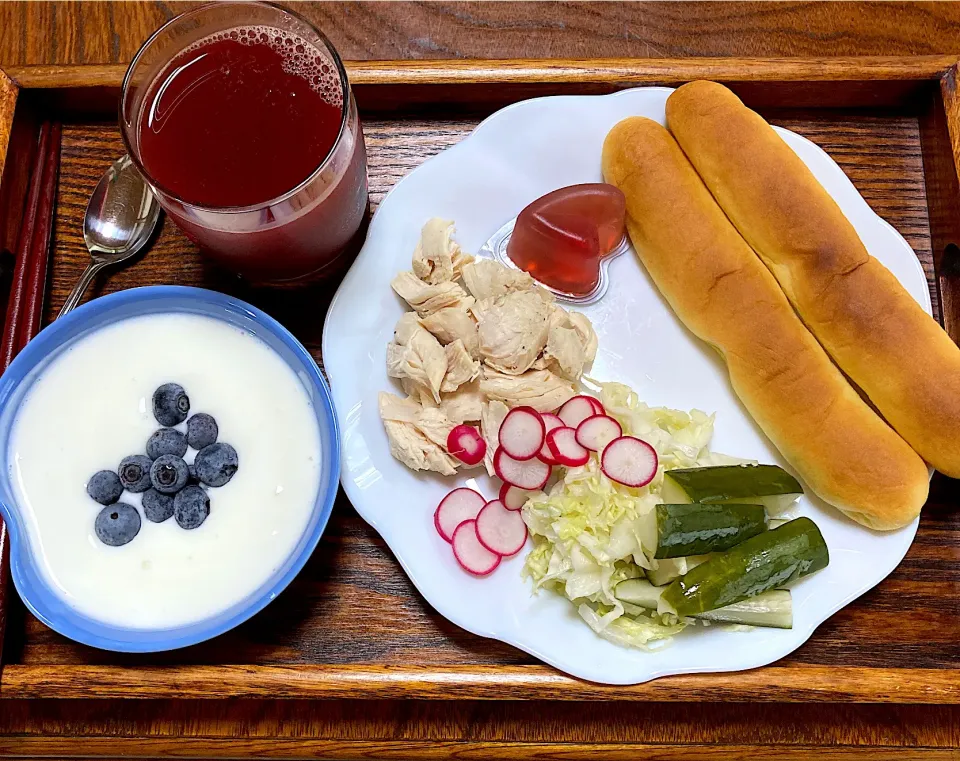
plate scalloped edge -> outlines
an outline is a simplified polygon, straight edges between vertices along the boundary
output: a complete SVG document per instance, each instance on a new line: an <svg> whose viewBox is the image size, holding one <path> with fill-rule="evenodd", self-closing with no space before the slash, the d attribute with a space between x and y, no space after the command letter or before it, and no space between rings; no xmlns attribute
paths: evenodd
<svg viewBox="0 0 960 761"><path fill-rule="evenodd" d="M417 589L448 620L472 633L504 641L573 676L608 684L636 684L665 675L743 670L771 663L798 648L823 621L877 584L897 566L911 544L918 522L896 532L881 535L856 526L814 498L804 498L800 513L815 515L833 550L831 566L795 587L795 629L739 633L716 627L682 635L656 654L622 648L593 635L566 599L548 592L535 595L520 574L524 554L505 560L490 578L476 580L458 569L447 546L432 529L432 510L446 490L465 484L493 494L486 475L445 480L411 472L390 457L376 406L376 391L392 388L382 362L394 323L404 309L388 285L396 271L408 269L421 224L433 215L455 219L463 249L474 252L507 220L542 193L569 183L599 181L599 150L604 135L619 119L640 113L664 123L664 104L672 89L657 87L626 90L604 96L552 96L517 102L489 116L462 141L422 163L388 192L371 222L367 241L331 303L323 333L323 357L343 431L342 480L345 492L362 517L380 533ZM784 464L736 402L721 365L680 326L633 257L619 257L611 266L612 288L600 303L584 308L599 331L601 350L591 375L630 382L649 403L687 408L696 406L719 412L713 449ZM875 214L840 168L820 147L793 132L776 128L839 203L873 255L890 268L929 314L932 308L925 275L912 249L894 228ZM651 352L645 358L651 365L622 369L631 360L610 347L618 325L629 324L664 342L666 358L701 374L700 389L671 378L664 356ZM614 305L627 312L628 319L606 320ZM817 601L816 589L831 593L826 601ZM843 572L866 572L843 582ZM563 149L576 139L579 151Z"/></svg>

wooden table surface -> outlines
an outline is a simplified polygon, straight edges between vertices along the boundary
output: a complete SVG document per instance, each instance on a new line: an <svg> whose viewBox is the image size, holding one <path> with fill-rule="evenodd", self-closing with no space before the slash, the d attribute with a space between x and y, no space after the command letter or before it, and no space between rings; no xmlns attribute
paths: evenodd
<svg viewBox="0 0 960 761"><path fill-rule="evenodd" d="M603 755L608 758L817 758L828 761L862 753L873 759L960 758L960 711L949 706L885 706L632 704L622 707L604 703L547 705L517 702L345 701L312 703L280 700L200 701L0 701L0 755L35 756L350 757L367 755L376 743L378 754L400 759L462 756L472 758ZM329 2L296 4L299 11L323 28L346 59L418 58L780 56L960 54L960 4L946 3L496 3ZM145 37L165 20L196 2L112 2L0 3L0 66L69 63L126 63ZM547 743L563 737L562 751Z"/></svg>
<svg viewBox="0 0 960 761"><path fill-rule="evenodd" d="M933 54L960 52L960 5L948 2L899 3L741 2L716 3L506 2L295 2L296 9L321 27L346 59L469 58L541 58L736 56L816 56ZM0 65L128 62L144 39L163 22L196 2L70 2L0 2Z"/></svg>

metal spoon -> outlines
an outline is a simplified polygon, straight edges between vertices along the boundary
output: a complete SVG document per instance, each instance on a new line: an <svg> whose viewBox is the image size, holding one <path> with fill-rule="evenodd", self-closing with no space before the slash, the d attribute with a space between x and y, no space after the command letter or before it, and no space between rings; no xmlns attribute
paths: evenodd
<svg viewBox="0 0 960 761"><path fill-rule="evenodd" d="M151 237L159 218L160 207L156 198L128 156L124 156L112 164L101 179L92 194L86 210L83 228L84 241L93 259L66 300L58 316L62 316L76 307L93 278L107 266L123 262L138 253Z"/></svg>

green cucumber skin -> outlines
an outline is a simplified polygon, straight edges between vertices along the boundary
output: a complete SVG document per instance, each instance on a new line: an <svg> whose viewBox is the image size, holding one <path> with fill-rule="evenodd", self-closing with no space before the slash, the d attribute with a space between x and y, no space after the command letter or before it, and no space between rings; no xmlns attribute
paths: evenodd
<svg viewBox="0 0 960 761"><path fill-rule="evenodd" d="M776 495L802 494L802 487L794 477L777 465L733 465L671 470L664 473L665 478L691 502L716 503L733 501L747 503L752 499ZM665 489L665 502L668 494L676 494L675 489Z"/></svg>
<svg viewBox="0 0 960 761"><path fill-rule="evenodd" d="M820 570L829 564L828 549L816 524L808 518L802 517L746 540L732 549L716 555L670 584L662 595L662 601L680 616L692 616L736 603Z"/></svg>
<svg viewBox="0 0 960 761"><path fill-rule="evenodd" d="M658 546L654 558L661 559L698 555L730 549L743 541L766 530L766 516L763 506L744 504L694 504L664 504L655 506L658 531Z"/></svg>

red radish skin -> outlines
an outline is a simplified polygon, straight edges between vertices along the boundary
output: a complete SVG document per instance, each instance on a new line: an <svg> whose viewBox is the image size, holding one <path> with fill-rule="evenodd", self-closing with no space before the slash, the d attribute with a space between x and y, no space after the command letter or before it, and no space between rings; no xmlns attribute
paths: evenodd
<svg viewBox="0 0 960 761"><path fill-rule="evenodd" d="M519 511L530 498L541 493L539 490L524 490L504 482L499 492L499 499L509 511Z"/></svg>
<svg viewBox="0 0 960 761"><path fill-rule="evenodd" d="M601 456L601 469L608 478L629 487L640 488L651 482L656 474L658 466L658 456L653 447L646 442L630 436L622 436L609 443L605 448Z"/></svg>
<svg viewBox="0 0 960 761"><path fill-rule="evenodd" d="M483 546L478 537L476 527L476 520L466 520L457 526L451 542L455 558L462 568L472 574L478 576L485 576L493 572L501 562L501 556Z"/></svg>
<svg viewBox="0 0 960 761"><path fill-rule="evenodd" d="M487 444L478 430L471 426L463 424L454 427L447 436L447 448L449 453L464 463L472 466L481 463L486 453Z"/></svg>
<svg viewBox="0 0 960 761"><path fill-rule="evenodd" d="M537 490L542 488L548 480L551 472L551 466L536 458L524 461L519 461L512 458L500 447L496 450L493 460L494 468L497 476L503 481L509 484L525 490Z"/></svg>
<svg viewBox="0 0 960 761"><path fill-rule="evenodd" d="M591 397L584 395L579 395L573 397L564 404L557 413L565 426L576 429L581 422L587 418L592 416L598 414L594 405L595 401Z"/></svg>
<svg viewBox="0 0 960 761"><path fill-rule="evenodd" d="M538 456L542 461L550 465L556 465L558 464L546 444L546 435L555 428L564 427L564 423L557 415L550 413L541 414L545 427L545 439Z"/></svg>
<svg viewBox="0 0 960 761"><path fill-rule="evenodd" d="M579 466L585 464L589 458L589 451L578 443L576 439L576 431L568 426L552 430L547 437L547 444L552 454L559 464L566 466Z"/></svg>
<svg viewBox="0 0 960 761"><path fill-rule="evenodd" d="M622 429L619 423L611 417L602 414L598 414L588 418L579 425L576 432L576 440L584 447L595 452L601 452L609 443L622 435Z"/></svg>
<svg viewBox="0 0 960 761"><path fill-rule="evenodd" d="M591 402L597 415L605 415L606 413L605 409L601 402L597 399L593 397L587 397Z"/></svg>
<svg viewBox="0 0 960 761"><path fill-rule="evenodd" d="M543 445L546 431L544 422L540 414L531 407L516 407L508 413L501 424L498 435L499 444L509 456L516 460L524 461L535 458Z"/></svg>
<svg viewBox="0 0 960 761"><path fill-rule="evenodd" d="M445 541L450 542L458 525L464 521L476 518L486 502L483 496L471 489L461 487L448 493L439 504L434 514L434 524L437 531Z"/></svg>
<svg viewBox="0 0 960 761"><path fill-rule="evenodd" d="M519 512L510 510L499 500L493 500L485 505L476 518L476 531L478 539L482 545L492 552L505 557L514 555L522 549L526 541L527 535L527 528Z"/></svg>

